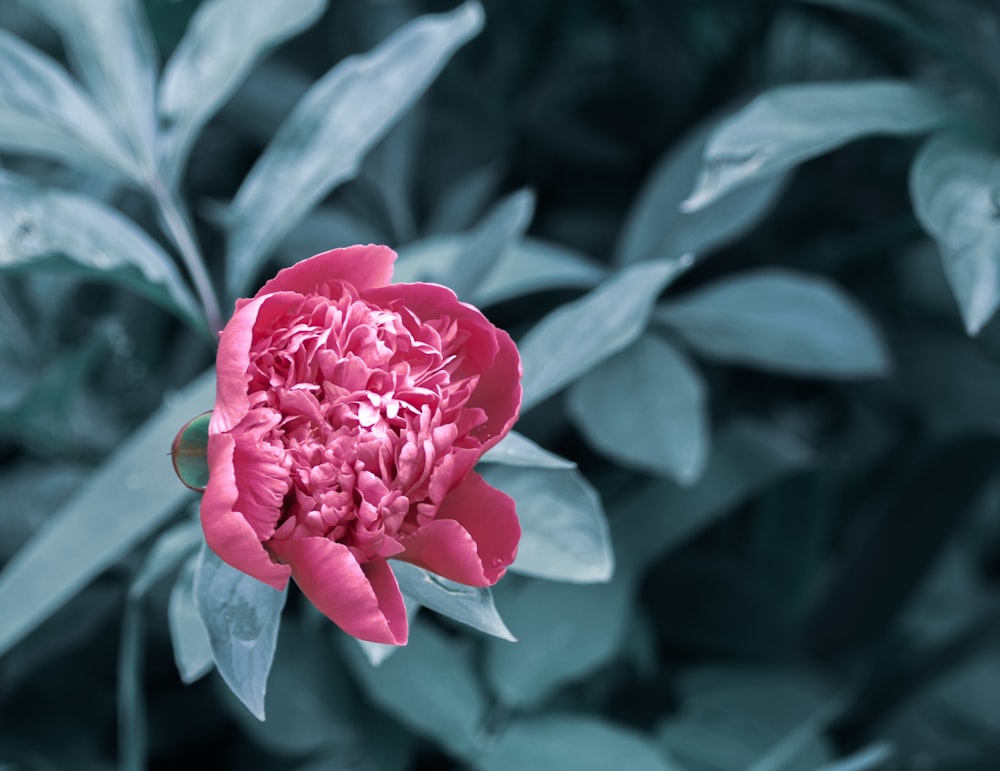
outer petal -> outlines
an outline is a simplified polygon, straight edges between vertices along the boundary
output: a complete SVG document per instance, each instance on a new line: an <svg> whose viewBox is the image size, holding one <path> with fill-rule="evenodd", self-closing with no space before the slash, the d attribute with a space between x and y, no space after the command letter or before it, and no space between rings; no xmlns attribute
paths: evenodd
<svg viewBox="0 0 1000 771"><path fill-rule="evenodd" d="M359 291L388 284L391 279L396 253L386 246L370 244L335 249L312 256L280 271L259 290L255 297L279 291L293 291L302 294L315 293L321 285L330 280L339 280L353 284Z"/></svg>
<svg viewBox="0 0 1000 771"><path fill-rule="evenodd" d="M234 510L238 496L234 463L235 440L227 434L209 438L209 481L201 502L201 520L207 543L220 558L231 566L280 590L284 588L291 572L289 567L273 561L252 527L242 515Z"/></svg>
<svg viewBox="0 0 1000 771"><path fill-rule="evenodd" d="M272 541L270 545L277 556L291 566L293 577L303 592L316 607L347 633L357 638L380 643L401 645L407 642L408 628L404 603L394 576L385 560L376 560L361 566L346 546L323 537L306 537Z"/></svg>
<svg viewBox="0 0 1000 771"><path fill-rule="evenodd" d="M513 499L485 482L477 473L471 472L461 483L448 493L435 518L402 541L406 551L397 558L425 568L444 577L467 585L486 586L495 584L514 560L521 533Z"/></svg>
<svg viewBox="0 0 1000 771"><path fill-rule="evenodd" d="M471 408L478 407L483 409L488 417L487 422L472 432L482 443L484 452L497 443L509 432L517 420L522 400L522 388L521 384L522 368L519 354L513 341L505 331L497 329L496 333L499 350L491 368L480 380L478 386L467 404Z"/></svg>
<svg viewBox="0 0 1000 771"><path fill-rule="evenodd" d="M216 401L210 424L210 434L232 430L249 411L247 396L247 372L249 365L249 355L255 332L261 323L266 324L272 319L301 302L302 298L293 292L263 296L250 301L238 303L236 312L221 332L216 360L217 382Z"/></svg>

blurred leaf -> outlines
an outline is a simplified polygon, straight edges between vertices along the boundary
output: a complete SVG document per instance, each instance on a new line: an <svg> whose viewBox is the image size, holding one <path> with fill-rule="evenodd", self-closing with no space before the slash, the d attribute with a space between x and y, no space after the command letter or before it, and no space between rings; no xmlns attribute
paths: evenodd
<svg viewBox="0 0 1000 771"><path fill-rule="evenodd" d="M346 58L318 81L300 101L248 175L233 201L229 230L230 237L227 261L229 290L238 295L249 286L261 264L282 239L334 186L356 174L363 155L420 96L457 48L480 31L484 13L477 3L470 2L449 13L422 17L405 26L368 54Z"/></svg>
<svg viewBox="0 0 1000 771"><path fill-rule="evenodd" d="M615 251L615 259L618 264L627 264L654 257L675 257L688 253L699 255L716 250L738 239L755 227L775 205L785 186L786 178L780 174L750 183L738 189L725 193L704 209L691 212L682 212L680 206L694 184L710 134L719 123L713 120L700 125L688 134L657 163L630 209Z"/></svg>
<svg viewBox="0 0 1000 771"><path fill-rule="evenodd" d="M906 81L866 80L862 81L801 84L782 86L763 93L734 115L722 121L709 140L705 150L703 167L691 193L681 206L686 212L702 209L734 188L787 171L800 163L862 137L872 135L903 135L927 132L943 124L950 117L947 108L929 93Z"/></svg>
<svg viewBox="0 0 1000 771"><path fill-rule="evenodd" d="M129 589L129 598L135 600L144 597L153 587L169 573L177 568L185 559L196 551L201 540L201 529L198 522L190 520L179 523L160 534L147 554L141 570L136 574Z"/></svg>
<svg viewBox="0 0 1000 771"><path fill-rule="evenodd" d="M183 682L187 684L193 683L209 672L214 665L211 643L204 625L198 613L194 592L194 579L198 556L194 555L182 566L169 596L167 614L175 661Z"/></svg>
<svg viewBox="0 0 1000 771"><path fill-rule="evenodd" d="M357 646L362 652L371 666L378 666L391 656L400 650L400 646L355 639ZM403 595L408 627L412 626L421 608L420 604L414 598Z"/></svg>
<svg viewBox="0 0 1000 771"><path fill-rule="evenodd" d="M591 445L609 457L626 465L676 479L682 486L694 483L703 471L708 458L710 441L705 386L700 375L675 348L663 339L646 334L623 351L604 361L581 378L570 390L567 404L570 417Z"/></svg>
<svg viewBox="0 0 1000 771"><path fill-rule="evenodd" d="M551 453L515 431L511 431L502 440L483 455L479 462L494 463L513 466L559 469L568 469L576 467L576 463Z"/></svg>
<svg viewBox="0 0 1000 771"><path fill-rule="evenodd" d="M194 580L194 591L197 610L208 634L216 668L230 689L257 719L263 721L267 682L275 651L281 616L288 590L280 591L224 563L208 546L202 545Z"/></svg>
<svg viewBox="0 0 1000 771"><path fill-rule="evenodd" d="M408 644L376 668L367 662L350 639L345 637L344 649L355 674L371 700L403 724L420 734L431 738L459 756L467 752L477 743L481 725L486 713L486 701L466 648L462 647L460 638L449 638L419 618L411 627Z"/></svg>
<svg viewBox="0 0 1000 771"><path fill-rule="evenodd" d="M570 249L549 242L528 237L512 243L502 252L480 285L471 295L471 302L479 306L484 306L543 290L570 288L591 289L606 276L606 269ZM394 282L434 281L448 275L466 250L469 237L466 233L431 236L409 244L401 249L394 275Z"/></svg>
<svg viewBox="0 0 1000 771"><path fill-rule="evenodd" d="M499 164L491 163L472 170L452 183L435 203L425 225L425 232L431 234L446 233L468 229L485 209L502 182L503 170Z"/></svg>
<svg viewBox="0 0 1000 771"><path fill-rule="evenodd" d="M529 225L535 209L535 196L531 190L522 189L506 197L493 208L473 230L468 233L461 257L452 269L443 279L462 298L473 294L510 244L522 238Z"/></svg>
<svg viewBox="0 0 1000 771"><path fill-rule="evenodd" d="M257 721L233 698L222 697L236 721L255 743L267 750L285 755L302 755L324 747L324 752L352 745L360 739L357 691L350 682L338 657L330 655L329 638L325 635L309 633L302 623L283 623L272 667L266 697L267 721Z"/></svg>
<svg viewBox="0 0 1000 771"><path fill-rule="evenodd" d="M4 30L0 28L0 148L14 152L31 154L53 159L86 171L108 171L135 181L141 176L134 161L104 117L100 110L57 63Z"/></svg>
<svg viewBox="0 0 1000 771"><path fill-rule="evenodd" d="M138 0L33 0L30 7L59 32L72 66L130 143L141 174L146 177L154 170L153 154L156 140L154 101L157 64L143 4Z"/></svg>
<svg viewBox="0 0 1000 771"><path fill-rule="evenodd" d="M504 617L520 641L514 644L493 640L487 641L485 667L486 675L498 698L506 705L531 707L540 704L556 689L570 682L584 678L614 657L625 643L627 627L633 608L632 596L634 583L623 573L606 583L586 585L508 578L496 586L495 595Z"/></svg>
<svg viewBox="0 0 1000 771"><path fill-rule="evenodd" d="M327 0L258 0L250 14L242 0L210 0L200 5L189 23L187 31L165 66L158 93L159 118L166 127L161 154L167 178L175 182L180 179L190 150L200 131L215 112L236 90L253 66L275 46L312 25L324 11Z"/></svg>
<svg viewBox="0 0 1000 771"><path fill-rule="evenodd" d="M44 523L48 515L66 500L86 477L86 469L82 465L50 460L39 460L7 462L0 474L0 498L5 504L0 510L0 530L3 534L0 544L0 565L10 559L17 551Z"/></svg>
<svg viewBox="0 0 1000 771"><path fill-rule="evenodd" d="M524 392L522 407L525 411L561 389L607 358L625 348L641 335L649 321L656 298L665 287L691 264L690 260L655 260L629 266L580 299L560 307L544 318L521 339L518 345L524 370L522 385Z"/></svg>
<svg viewBox="0 0 1000 771"><path fill-rule="evenodd" d="M473 587L454 582L402 561L393 561L392 567L401 591L421 605L486 633L510 641L515 640L496 610L491 592L488 587Z"/></svg>
<svg viewBox="0 0 1000 771"><path fill-rule="evenodd" d="M96 575L116 561L174 513L190 492L176 481L164 454L177 428L187 417L213 403L216 380L212 371L195 380L135 432L84 484L72 499L54 513L36 535L0 572L0 604L5 610L0 616L0 655L67 601Z"/></svg>
<svg viewBox="0 0 1000 771"><path fill-rule="evenodd" d="M310 212L283 240L278 261L283 266L292 264L313 255L326 251L335 245L375 243L388 243L388 238L380 229L360 216L342 207L321 206Z"/></svg>
<svg viewBox="0 0 1000 771"><path fill-rule="evenodd" d="M664 744L677 758L695 771L812 771L832 758L821 732L837 713L840 702L816 681L797 671L728 667L711 668L706 667L687 671L681 680L682 712L664 722L659 733Z"/></svg>
<svg viewBox="0 0 1000 771"><path fill-rule="evenodd" d="M713 359L766 369L786 374L849 379L885 375L890 367L888 354L878 329L861 306L836 286L822 278L782 269L760 269L722 279L661 306L654 315L656 319L674 329L697 351Z"/></svg>
<svg viewBox="0 0 1000 771"><path fill-rule="evenodd" d="M528 237L510 245L501 255L494 267L472 295L472 301L481 307L542 290L570 288L591 289L608 275L603 267L571 249L555 243Z"/></svg>
<svg viewBox="0 0 1000 771"><path fill-rule="evenodd" d="M921 224L937 243L947 279L958 302L968 334L977 334L993 315L1000 303L1000 157L987 149L955 135L939 134L923 145L911 168L910 188L915 212Z"/></svg>
<svg viewBox="0 0 1000 771"><path fill-rule="evenodd" d="M614 570L614 559L605 515L598 493L576 469L531 468L490 464L478 469L486 481L514 498L522 531L517 557L509 570L514 572L552 580L582 583L608 581Z"/></svg>
<svg viewBox="0 0 1000 771"><path fill-rule="evenodd" d="M540 716L516 719L508 725L484 754L470 759L479 771L603 771L616 768L631 771L680 771L681 767L673 763L646 737L632 730L595 716L549 713Z"/></svg>
<svg viewBox="0 0 1000 771"><path fill-rule="evenodd" d="M172 261L157 243L122 214L100 202L82 195L40 186L23 177L4 172L0 176L0 245L4 253L0 273L46 270L124 286L141 294L181 317L195 328L203 328L200 309Z"/></svg>
<svg viewBox="0 0 1000 771"><path fill-rule="evenodd" d="M873 644L885 632L962 520L974 497L993 474L1000 459L1000 439L994 436L966 435L915 450L915 457L897 459L898 477L882 484L888 492L876 492L876 508L868 514L864 537L857 540L815 604L806 635L808 648L823 660L836 660ZM893 570L885 571L885 554L893 554ZM863 604L856 600L864 595Z"/></svg>
<svg viewBox="0 0 1000 771"><path fill-rule="evenodd" d="M810 452L795 439L760 424L742 421L729 425L716 439L707 468L697 484L686 489L666 480L653 481L620 498L614 509L612 521L616 551L630 558L623 568L640 571L651 561L672 551L701 530L707 528L743 501L758 493L782 477L805 466L810 459Z"/></svg>
<svg viewBox="0 0 1000 771"><path fill-rule="evenodd" d="M853 753L849 756L829 763L816 770L819 771L873 771L885 767L886 763L892 759L895 753L892 745L884 742L879 742L863 748Z"/></svg>

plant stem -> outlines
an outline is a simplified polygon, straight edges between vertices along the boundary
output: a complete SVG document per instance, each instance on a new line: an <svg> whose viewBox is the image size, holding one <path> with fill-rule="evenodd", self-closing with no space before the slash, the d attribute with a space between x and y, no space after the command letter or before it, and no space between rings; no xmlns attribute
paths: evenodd
<svg viewBox="0 0 1000 771"><path fill-rule="evenodd" d="M160 179L154 178L148 181L148 187L154 198L167 234L178 249L193 283L205 313L210 335L214 338L215 334L222 328L222 318L220 308L198 246L185 217Z"/></svg>

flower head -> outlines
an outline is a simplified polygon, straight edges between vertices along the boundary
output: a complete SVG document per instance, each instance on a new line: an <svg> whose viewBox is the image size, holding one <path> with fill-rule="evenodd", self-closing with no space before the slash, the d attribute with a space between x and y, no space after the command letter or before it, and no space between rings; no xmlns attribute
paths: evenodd
<svg viewBox="0 0 1000 771"><path fill-rule="evenodd" d="M487 484L473 469L480 456L511 430L521 402L520 361L511 338L444 286L422 283L389 285L395 254L387 247L370 245L327 251L281 271L252 298L237 301L235 314L221 333L217 364L217 397L208 436L209 479L202 502L202 521L208 545L227 563L279 589L292 576L308 598L328 617L355 637L383 643L406 643L406 612L388 558L405 560L458 582L478 586L495 584L515 557L520 531L512 499Z"/></svg>

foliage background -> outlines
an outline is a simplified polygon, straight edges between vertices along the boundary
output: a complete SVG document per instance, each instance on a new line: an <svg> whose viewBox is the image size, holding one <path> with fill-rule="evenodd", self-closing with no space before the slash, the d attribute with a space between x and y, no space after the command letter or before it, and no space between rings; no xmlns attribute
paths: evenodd
<svg viewBox="0 0 1000 771"><path fill-rule="evenodd" d="M427 92L320 204L241 277L226 267L228 204L294 105L327 70L421 15L453 10L447 2L337 0L265 57L199 133L177 193L177 212L190 217L224 313L240 280L244 291L279 266L336 245L375 240L400 248L400 277L438 279L479 303L524 345L530 404L516 430L579 468L546 459L487 465L492 482L510 489L544 537L532 564L494 589L498 611L520 643L500 641L423 610L409 646L375 665L291 593L283 617L267 693L267 721L257 722L183 642L199 624L189 601L198 531L164 453L211 383L184 389L213 363L209 339L162 300L163 287L78 198L96 202L139 225L165 254L178 255L156 197L17 140L10 45L3 46L0 248L0 562L0 769L151 767L358 769L685 769L691 771L849 769L995 769L1000 752L1000 477L996 474L1000 341L993 315L997 259L1000 14L992 2L653 0L485 0L485 27L453 55ZM893 91L904 129L859 128L872 117L820 90L804 133L845 120L836 140L696 214L676 214L696 184L706 133L756 95L786 84L877 80L916 83L947 107L914 107ZM74 2L0 5L0 26L86 77L73 43L48 24ZM143 5L159 62L168 61L199 4L191 0L147 0ZM925 133L947 124L943 178L929 168ZM946 214L920 203L922 179L932 191L958 186ZM58 247L25 252L35 226ZM25 180L78 196L69 201L40 196ZM168 420L133 434L165 402ZM358 104L377 107L387 94L372 88ZM788 114L761 130L771 137L789 124ZM703 294L736 281L736 297ZM336 116L347 137L356 111Z"/></svg>

